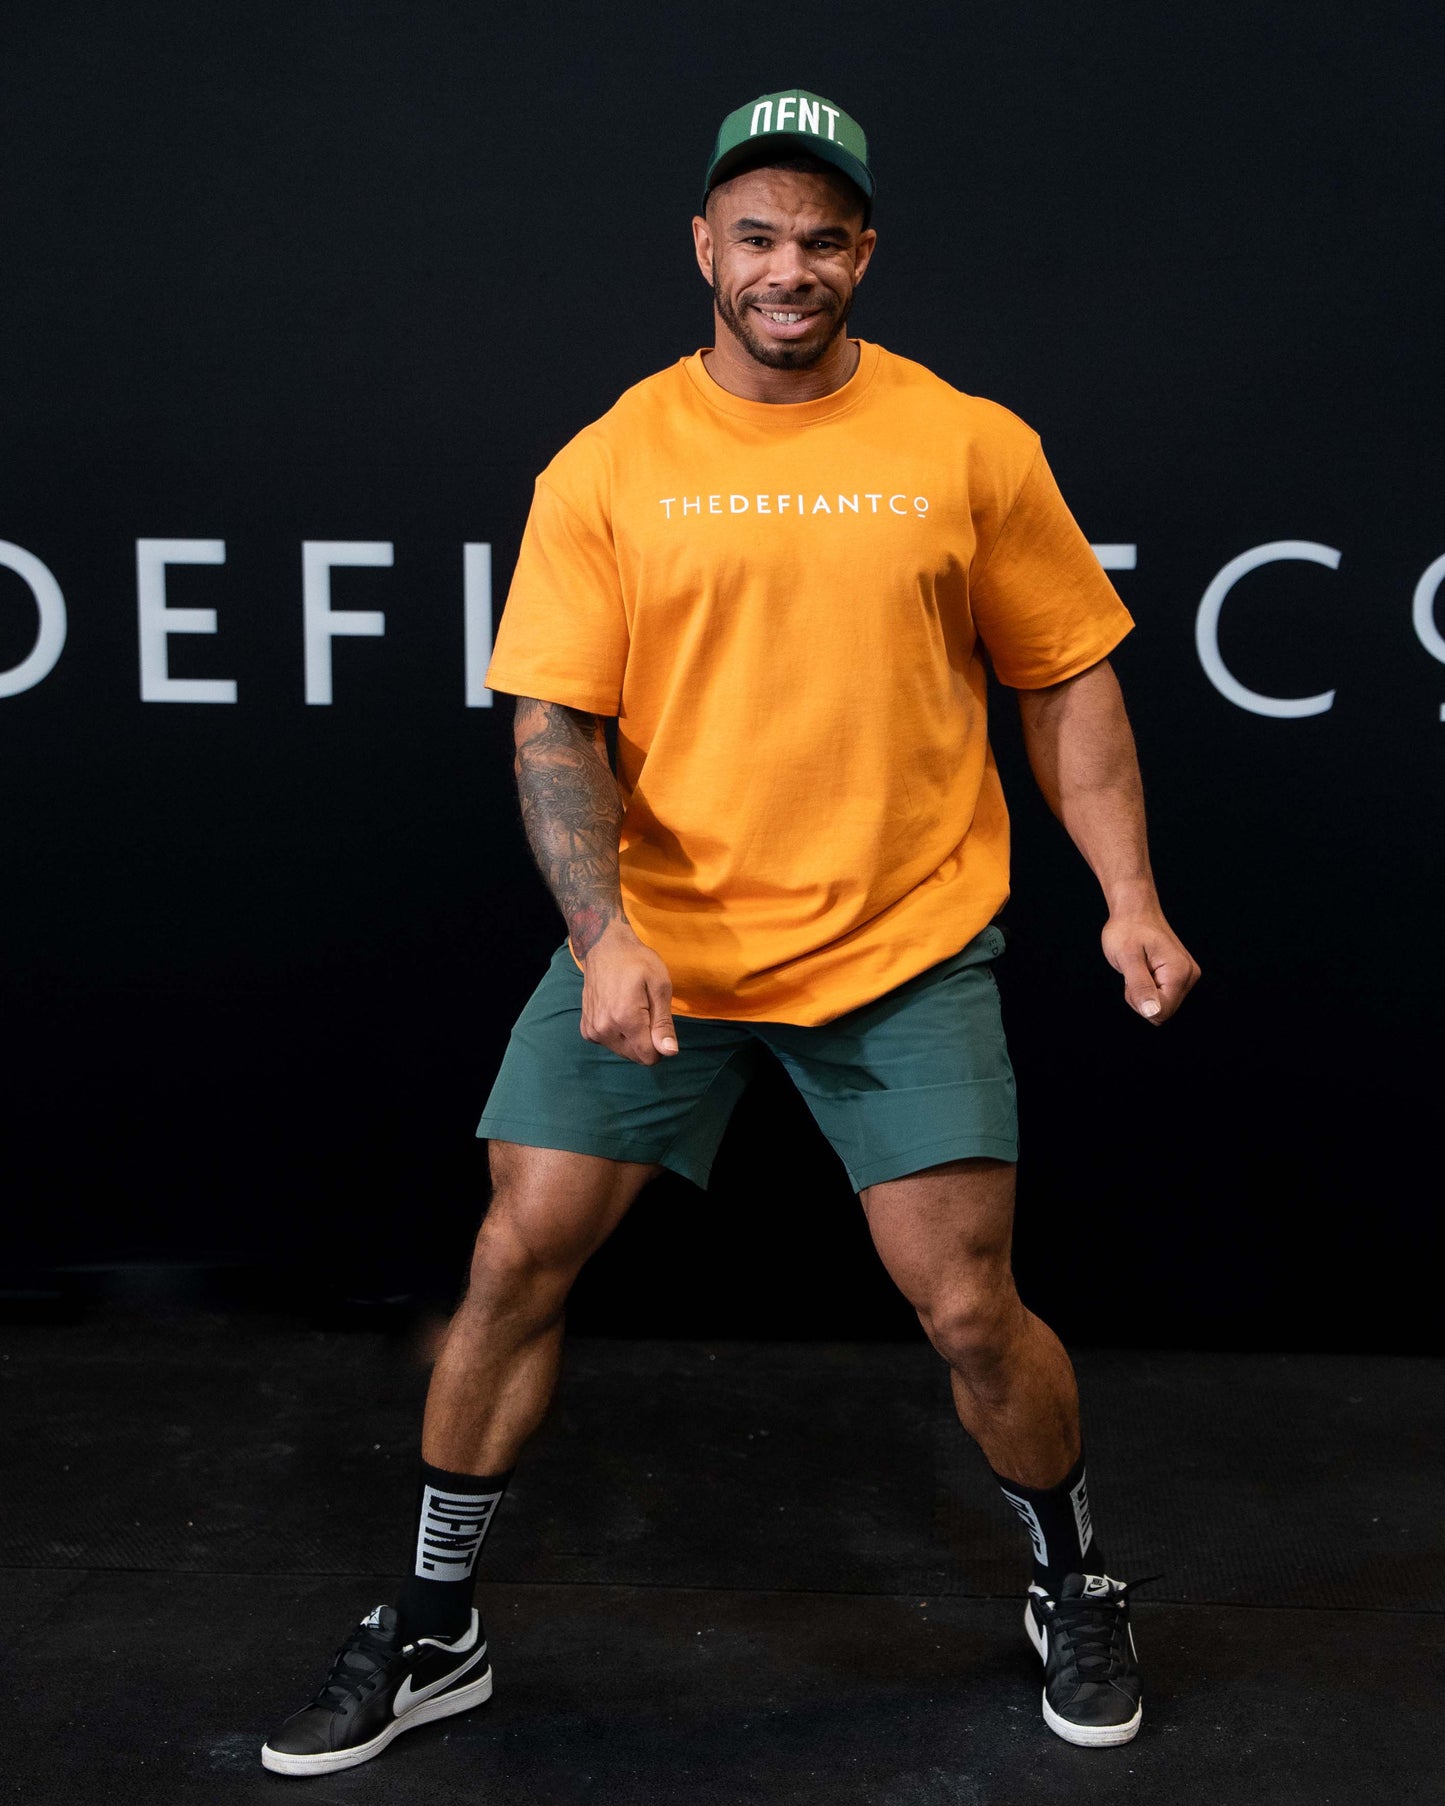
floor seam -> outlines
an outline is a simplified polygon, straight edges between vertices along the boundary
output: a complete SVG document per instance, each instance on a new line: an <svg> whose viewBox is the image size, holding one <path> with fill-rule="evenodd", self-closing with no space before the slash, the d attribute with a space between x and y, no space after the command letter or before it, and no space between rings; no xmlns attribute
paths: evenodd
<svg viewBox="0 0 1445 1806"><path fill-rule="evenodd" d="M623 1591L716 1594L754 1594L767 1597L808 1597L947 1601L955 1599L977 1603L1023 1603L1025 1591L1003 1593L870 1591L842 1588L765 1587L603 1580L484 1580L480 1584L520 1590L610 1588ZM0 1572L15 1574L54 1574L101 1575L124 1574L174 1575L178 1578L299 1581L339 1579L396 1583L396 1572L359 1572L355 1570L304 1571L154 1568L127 1566L14 1565L0 1562ZM1435 1617L1445 1615L1445 1607L1364 1606L1169 1598L1157 1596L1132 1600L1134 1610L1167 1606L1190 1610L1202 1609L1259 1612L1311 1612L1396 1617Z"/></svg>

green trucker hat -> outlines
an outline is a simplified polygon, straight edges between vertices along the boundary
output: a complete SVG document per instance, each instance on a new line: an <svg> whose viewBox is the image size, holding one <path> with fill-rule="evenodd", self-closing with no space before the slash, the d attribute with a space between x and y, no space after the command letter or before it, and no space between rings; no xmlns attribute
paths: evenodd
<svg viewBox="0 0 1445 1806"><path fill-rule="evenodd" d="M705 177L703 202L712 188L743 167L773 151L796 150L811 153L836 166L862 190L865 198L865 226L870 215L875 186L868 164L867 140L861 128L843 110L817 96L797 88L763 96L730 113L720 125Z"/></svg>

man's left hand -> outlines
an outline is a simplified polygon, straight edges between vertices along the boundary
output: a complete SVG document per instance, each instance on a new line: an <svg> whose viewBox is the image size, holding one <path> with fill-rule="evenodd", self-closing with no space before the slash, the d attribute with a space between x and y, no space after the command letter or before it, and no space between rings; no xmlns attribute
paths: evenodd
<svg viewBox="0 0 1445 1806"><path fill-rule="evenodd" d="M1198 965L1168 925L1161 912L1156 908L1112 913L1100 936L1105 958L1125 979L1125 1000L1133 1010L1156 1027L1165 1023L1178 1009L1201 974Z"/></svg>

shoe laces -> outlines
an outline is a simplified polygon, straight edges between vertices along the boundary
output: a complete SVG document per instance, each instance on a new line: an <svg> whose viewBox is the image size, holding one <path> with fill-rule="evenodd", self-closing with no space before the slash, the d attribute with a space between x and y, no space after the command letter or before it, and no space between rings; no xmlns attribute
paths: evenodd
<svg viewBox="0 0 1445 1806"><path fill-rule="evenodd" d="M352 1697L359 1697L373 1678L382 1671L397 1652L395 1643L363 1622L356 1628L338 1653L329 1676L312 1702L314 1706L336 1708Z"/></svg>
<svg viewBox="0 0 1445 1806"><path fill-rule="evenodd" d="M1053 1600L1051 1618L1068 1641L1071 1658L1082 1681L1106 1681L1122 1653L1127 1618L1127 1600L1134 1591L1160 1579L1162 1575L1152 1575L1130 1582L1114 1582L1110 1596L1081 1595Z"/></svg>

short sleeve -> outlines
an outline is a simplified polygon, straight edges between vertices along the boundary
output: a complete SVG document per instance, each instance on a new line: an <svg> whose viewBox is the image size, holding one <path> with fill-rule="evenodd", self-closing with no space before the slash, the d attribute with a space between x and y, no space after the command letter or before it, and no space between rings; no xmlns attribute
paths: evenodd
<svg viewBox="0 0 1445 1806"><path fill-rule="evenodd" d="M1002 683L1019 689L1042 688L1075 676L1108 655L1134 624L1065 503L1041 450L1036 454L981 569L970 582L970 602L975 625Z"/></svg>
<svg viewBox="0 0 1445 1806"><path fill-rule="evenodd" d="M485 680L488 688L557 703L610 717L619 713L629 637L610 525L600 505L582 512L554 489L545 476L538 479L519 555Z"/></svg>

